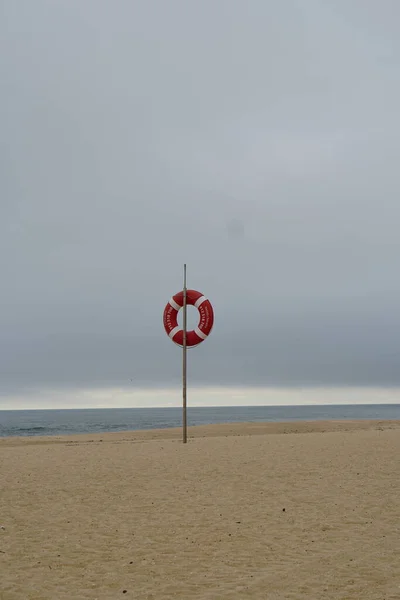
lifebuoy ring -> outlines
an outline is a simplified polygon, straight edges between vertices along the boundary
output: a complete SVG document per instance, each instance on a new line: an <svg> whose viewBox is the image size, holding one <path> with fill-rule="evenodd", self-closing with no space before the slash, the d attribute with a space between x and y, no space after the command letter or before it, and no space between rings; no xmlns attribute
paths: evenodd
<svg viewBox="0 0 400 600"><path fill-rule="evenodd" d="M191 331L187 331L186 338L187 347L193 347L198 345L207 338L212 329L214 321L214 315L213 308L209 300L200 292L188 289L186 292L186 299L187 305L195 306L199 312L199 322L197 327ZM175 344L183 347L183 329L179 327L177 318L179 310L183 307L184 298L183 297L183 290L174 295L165 307L163 319L165 331Z"/></svg>

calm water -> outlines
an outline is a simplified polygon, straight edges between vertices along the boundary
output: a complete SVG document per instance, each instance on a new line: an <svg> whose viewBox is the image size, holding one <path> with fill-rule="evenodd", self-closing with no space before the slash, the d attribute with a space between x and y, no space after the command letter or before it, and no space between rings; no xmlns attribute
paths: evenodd
<svg viewBox="0 0 400 600"><path fill-rule="evenodd" d="M0 437L15 436L54 435L154 429L181 426L181 408L127 408L123 409L42 410L8 411L0 411ZM212 407L192 408L188 410L188 425L198 425L228 422L253 422L268 421L272 422L310 420L363 419L400 419L400 405L380 405L280 406Z"/></svg>

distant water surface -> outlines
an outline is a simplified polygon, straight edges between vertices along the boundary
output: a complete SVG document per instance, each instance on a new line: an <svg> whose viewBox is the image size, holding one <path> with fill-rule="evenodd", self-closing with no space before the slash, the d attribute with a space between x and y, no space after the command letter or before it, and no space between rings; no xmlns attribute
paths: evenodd
<svg viewBox="0 0 400 600"><path fill-rule="evenodd" d="M57 435L87 433L101 433L121 431L157 429L182 426L182 408L111 408L113 409L44 410L0 411L0 437L13 436ZM188 426L232 422L273 422L319 420L375 420L400 420L400 404L374 405L276 406L195 407L188 409Z"/></svg>

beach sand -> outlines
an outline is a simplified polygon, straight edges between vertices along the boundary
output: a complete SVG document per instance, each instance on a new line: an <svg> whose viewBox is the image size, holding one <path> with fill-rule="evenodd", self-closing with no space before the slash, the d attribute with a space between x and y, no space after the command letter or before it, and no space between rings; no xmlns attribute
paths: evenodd
<svg viewBox="0 0 400 600"><path fill-rule="evenodd" d="M0 524L6 528L0 530L0 600L56 600L132 598L138 600L202 599L333 600L400 600L400 422L347 422L284 423L216 425L189 429L189 444L181 444L181 430L172 430L42 438L0 438Z"/></svg>

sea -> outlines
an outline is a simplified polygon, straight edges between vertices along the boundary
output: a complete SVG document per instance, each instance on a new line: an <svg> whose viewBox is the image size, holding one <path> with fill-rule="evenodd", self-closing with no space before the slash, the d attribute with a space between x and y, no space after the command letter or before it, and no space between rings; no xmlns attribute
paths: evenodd
<svg viewBox="0 0 400 600"><path fill-rule="evenodd" d="M134 408L43 410L0 410L0 437L17 436L53 436L86 433L86 434L138 430L159 429L182 426L182 409L173 407L167 408ZM357 405L271 406L197 407L188 408L188 426L223 423L244 422L273 422L331 420L400 420L400 404L377 404Z"/></svg>

